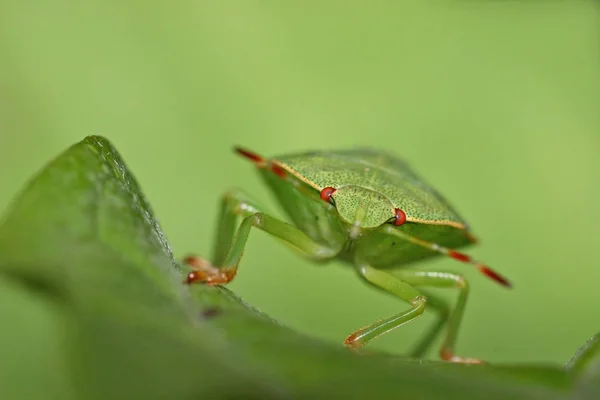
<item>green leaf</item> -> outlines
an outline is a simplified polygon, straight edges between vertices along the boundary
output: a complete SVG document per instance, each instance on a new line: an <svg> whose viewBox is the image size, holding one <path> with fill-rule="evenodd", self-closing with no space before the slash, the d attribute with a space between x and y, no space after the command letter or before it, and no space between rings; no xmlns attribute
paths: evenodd
<svg viewBox="0 0 600 400"><path fill-rule="evenodd" d="M469 366L412 360L373 352L357 354L299 334L266 317L224 288L183 285L184 272L173 258L172 251L138 185L113 146L104 138L92 136L68 149L36 176L16 199L0 226L0 299L1 341L0 399L69 398L251 398L330 398L334 397L421 398L551 399L568 397L578 390L587 395L600 393L598 386L584 384L591 375L583 373L597 367L594 345L584 348L567 369L559 366Z"/></svg>

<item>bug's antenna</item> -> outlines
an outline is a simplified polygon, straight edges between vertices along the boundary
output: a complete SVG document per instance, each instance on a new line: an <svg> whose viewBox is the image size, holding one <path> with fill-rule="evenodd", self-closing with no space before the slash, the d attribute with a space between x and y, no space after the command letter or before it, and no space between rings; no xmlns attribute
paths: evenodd
<svg viewBox="0 0 600 400"><path fill-rule="evenodd" d="M459 261L473 265L483 274L505 287L512 288L512 284L504 277L487 266L480 263L474 260L469 256L460 252L446 248L437 244L416 238L402 232L401 231L390 226L387 230L389 234L400 237L410 242L445 255Z"/></svg>
<svg viewBox="0 0 600 400"><path fill-rule="evenodd" d="M258 168L264 168L268 166L270 167L270 170L281 178L285 178L287 174L285 170L280 166L275 163L270 162L261 156L255 153L240 147L234 147L234 150L240 155L248 159L254 163Z"/></svg>
<svg viewBox="0 0 600 400"><path fill-rule="evenodd" d="M250 160L254 163L259 167L264 167L266 164L266 160L261 156L255 153L240 147L234 147L234 151L236 152L240 155Z"/></svg>

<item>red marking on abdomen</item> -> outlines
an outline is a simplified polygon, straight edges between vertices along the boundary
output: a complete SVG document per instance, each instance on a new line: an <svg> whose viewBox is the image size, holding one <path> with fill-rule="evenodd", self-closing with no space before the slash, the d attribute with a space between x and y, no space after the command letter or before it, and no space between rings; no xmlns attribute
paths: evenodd
<svg viewBox="0 0 600 400"><path fill-rule="evenodd" d="M448 252L448 256L449 256L459 261L466 262L466 263L471 262L471 258L467 255L462 253L451 250Z"/></svg>
<svg viewBox="0 0 600 400"><path fill-rule="evenodd" d="M265 161L264 158L255 153L252 152L238 147L233 148L237 153L250 160L256 164L261 167L265 165Z"/></svg>

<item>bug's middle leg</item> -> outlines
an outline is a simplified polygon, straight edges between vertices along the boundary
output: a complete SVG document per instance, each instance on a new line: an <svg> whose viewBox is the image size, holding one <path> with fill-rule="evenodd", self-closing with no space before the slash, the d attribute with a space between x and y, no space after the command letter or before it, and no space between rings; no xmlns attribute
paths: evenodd
<svg viewBox="0 0 600 400"><path fill-rule="evenodd" d="M339 251L317 243L296 227L260 211L259 207L253 202L241 191L234 191L226 194L222 197L212 262L198 256L189 256L183 261L195 270L188 275L188 283L199 282L211 285L223 284L231 281L236 275L239 263L243 255L246 243L252 227L258 228L278 238L313 259L325 260L334 257ZM242 221L236 231L236 227L241 217Z"/></svg>

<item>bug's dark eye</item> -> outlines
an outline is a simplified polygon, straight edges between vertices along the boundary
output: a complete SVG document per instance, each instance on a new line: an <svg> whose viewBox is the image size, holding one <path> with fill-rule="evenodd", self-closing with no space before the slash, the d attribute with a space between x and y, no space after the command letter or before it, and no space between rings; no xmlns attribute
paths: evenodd
<svg viewBox="0 0 600 400"><path fill-rule="evenodd" d="M401 226L402 225L406 222L407 218L405 212L400 209L396 208L394 209L395 215L395 216L393 220L393 224L397 226Z"/></svg>
<svg viewBox="0 0 600 400"><path fill-rule="evenodd" d="M336 191L336 189L332 187L326 187L320 191L320 196L322 200L327 202L331 202L331 198L332 196Z"/></svg>

